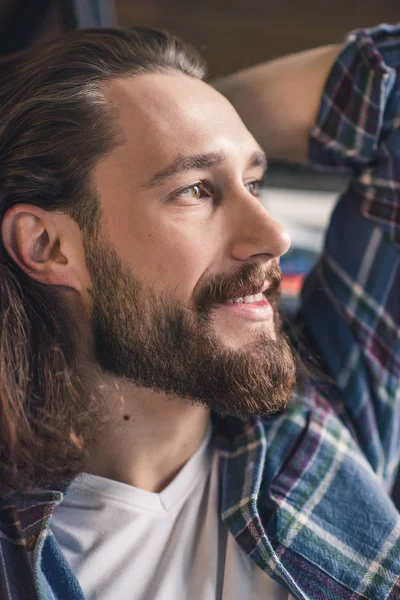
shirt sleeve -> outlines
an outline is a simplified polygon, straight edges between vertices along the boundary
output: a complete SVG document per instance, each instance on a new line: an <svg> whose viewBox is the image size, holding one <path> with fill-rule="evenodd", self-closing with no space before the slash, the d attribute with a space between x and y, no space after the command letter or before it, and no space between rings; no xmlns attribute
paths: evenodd
<svg viewBox="0 0 400 600"><path fill-rule="evenodd" d="M310 160L316 168L351 170L350 183L335 207L328 230L322 256L303 286L300 317L332 379L342 407L361 448L380 479L390 489L398 468L400 452L400 83L400 26L383 25L374 29L357 31L350 34L333 67L326 83L316 124L310 136Z"/></svg>

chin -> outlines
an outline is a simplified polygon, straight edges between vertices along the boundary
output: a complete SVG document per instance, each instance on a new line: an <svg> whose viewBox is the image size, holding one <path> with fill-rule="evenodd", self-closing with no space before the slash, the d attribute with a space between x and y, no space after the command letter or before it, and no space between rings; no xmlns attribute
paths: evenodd
<svg viewBox="0 0 400 600"><path fill-rule="evenodd" d="M253 345L259 341L260 334L267 335L271 341L276 341L277 337L275 327L268 326L268 327L259 328L251 332L247 331L243 332L237 331L231 331L217 332L217 335L221 342L228 348L234 350L242 350Z"/></svg>

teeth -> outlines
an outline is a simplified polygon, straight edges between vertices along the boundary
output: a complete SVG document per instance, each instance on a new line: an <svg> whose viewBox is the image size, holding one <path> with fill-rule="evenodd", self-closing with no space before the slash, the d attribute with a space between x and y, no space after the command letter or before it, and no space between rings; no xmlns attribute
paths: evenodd
<svg viewBox="0 0 400 600"><path fill-rule="evenodd" d="M249 295L244 297L240 297L235 299L231 299L227 300L227 303L251 303L260 301L263 299L263 295L260 291L260 293L253 295Z"/></svg>

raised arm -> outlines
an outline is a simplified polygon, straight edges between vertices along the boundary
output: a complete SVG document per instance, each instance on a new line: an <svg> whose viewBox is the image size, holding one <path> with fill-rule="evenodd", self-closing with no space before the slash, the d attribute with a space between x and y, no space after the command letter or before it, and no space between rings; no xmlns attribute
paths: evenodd
<svg viewBox="0 0 400 600"><path fill-rule="evenodd" d="M397 470L400 456L400 27L382 26L375 29L353 32L342 47L329 47L262 65L217 84L234 103L249 127L271 156L296 160L308 158L316 168L347 169L352 173L349 186L338 202L330 223L322 256L303 286L300 320L315 353L322 357L325 367L335 384L327 399L335 399L335 408L348 423L375 472L389 489Z"/></svg>
<svg viewBox="0 0 400 600"><path fill-rule="evenodd" d="M265 150L268 157L296 162L302 162L308 160L308 137L316 120L326 79L341 48L341 44L327 46L306 51L276 59L219 79L211 83L227 97L237 110L245 124Z"/></svg>

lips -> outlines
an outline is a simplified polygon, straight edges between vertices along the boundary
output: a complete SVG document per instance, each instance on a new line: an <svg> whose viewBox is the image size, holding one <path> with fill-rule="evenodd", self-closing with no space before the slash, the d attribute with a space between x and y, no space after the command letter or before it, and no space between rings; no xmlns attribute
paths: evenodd
<svg viewBox="0 0 400 600"><path fill-rule="evenodd" d="M270 281L266 281L261 288L259 288L255 290L254 287L250 288L242 288L234 294L228 299L224 302L229 302L234 301L239 298L243 298L247 296L255 296L259 294L264 292L271 287L271 283Z"/></svg>
<svg viewBox="0 0 400 600"><path fill-rule="evenodd" d="M279 265L277 261L272 261L267 272L258 265L248 264L243 267L233 276L229 278L220 274L210 279L201 290L196 299L196 303L197 311L205 317L210 315L213 309L222 305L227 305L229 300L235 301L246 296L253 296L263 294L262 302L270 302L273 306L276 300L279 296L281 277ZM255 307L255 302L246 305Z"/></svg>

